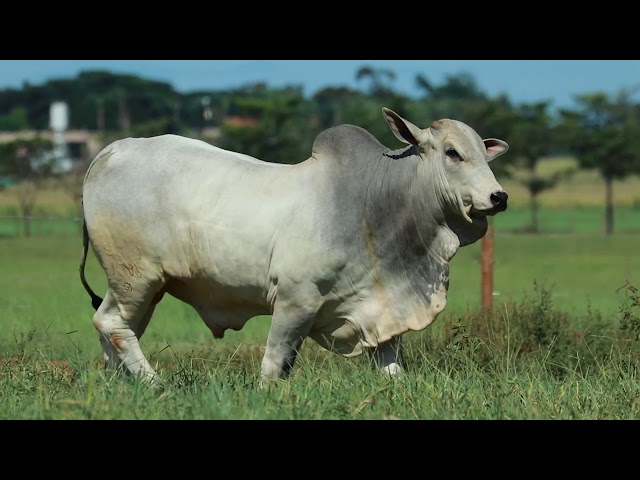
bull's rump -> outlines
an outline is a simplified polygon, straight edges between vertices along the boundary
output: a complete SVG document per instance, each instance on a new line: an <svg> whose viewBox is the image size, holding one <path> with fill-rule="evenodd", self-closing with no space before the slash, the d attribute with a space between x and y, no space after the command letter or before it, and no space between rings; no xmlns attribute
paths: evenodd
<svg viewBox="0 0 640 480"><path fill-rule="evenodd" d="M103 150L95 159L87 173L83 190L83 205L85 220L93 248L109 278L110 285L117 285L131 278L139 284L164 282L173 287L177 296L191 303L219 305L221 301L246 302L264 305L270 279L270 264L275 252L277 238L295 232L290 241L302 237L307 226L303 212L305 203L296 192L291 178L304 168L271 164L220 149L200 141L169 135L145 139L127 139L115 142Z"/></svg>

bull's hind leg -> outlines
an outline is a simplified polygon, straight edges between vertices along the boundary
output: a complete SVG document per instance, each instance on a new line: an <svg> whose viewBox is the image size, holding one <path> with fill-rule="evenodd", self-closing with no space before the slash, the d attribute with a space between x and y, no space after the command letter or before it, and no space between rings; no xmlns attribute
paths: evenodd
<svg viewBox="0 0 640 480"><path fill-rule="evenodd" d="M368 352L374 368L381 370L383 373L394 376L403 372L402 363L402 336L398 335L390 339L389 341L381 343L378 347Z"/></svg>
<svg viewBox="0 0 640 480"><path fill-rule="evenodd" d="M102 327L103 323L102 319L109 316L114 307L117 308L117 305L110 291L108 291L104 299L94 315L92 321L99 333L99 337L104 356L105 366L111 369L117 369L120 364L120 362L116 353L113 348L108 335L103 334Z"/></svg>
<svg viewBox="0 0 640 480"><path fill-rule="evenodd" d="M107 362L111 366L118 368L123 368L125 372L153 386L157 386L161 384L160 378L144 356L139 344L139 340L149 322L154 309L157 297L154 291L134 295L133 290L117 293L110 287L102 304L93 317L93 324L98 331Z"/></svg>

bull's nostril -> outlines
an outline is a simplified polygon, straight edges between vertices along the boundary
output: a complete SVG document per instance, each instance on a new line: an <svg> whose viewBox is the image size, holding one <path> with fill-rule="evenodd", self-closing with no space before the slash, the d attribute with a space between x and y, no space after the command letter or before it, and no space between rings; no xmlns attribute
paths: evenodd
<svg viewBox="0 0 640 480"><path fill-rule="evenodd" d="M506 204L508 198L508 194L503 191L499 191L501 192L496 192L491 194L490 198L493 204L497 206L497 205Z"/></svg>
<svg viewBox="0 0 640 480"><path fill-rule="evenodd" d="M508 195L505 191L501 191L490 194L490 199L493 204L493 209L497 211L503 211L507 209L507 203Z"/></svg>

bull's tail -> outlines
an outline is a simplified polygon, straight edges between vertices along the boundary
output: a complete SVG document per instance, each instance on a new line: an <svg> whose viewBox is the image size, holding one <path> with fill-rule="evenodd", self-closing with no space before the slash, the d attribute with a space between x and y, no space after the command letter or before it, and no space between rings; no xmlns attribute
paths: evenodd
<svg viewBox="0 0 640 480"><path fill-rule="evenodd" d="M88 231L84 219L84 214L82 219L83 237L83 246L81 255L80 270L80 278L83 286L90 296L92 305L96 311L102 303L103 299L94 293L94 292L89 285L85 277L85 269L86 259L88 251L89 239Z"/></svg>

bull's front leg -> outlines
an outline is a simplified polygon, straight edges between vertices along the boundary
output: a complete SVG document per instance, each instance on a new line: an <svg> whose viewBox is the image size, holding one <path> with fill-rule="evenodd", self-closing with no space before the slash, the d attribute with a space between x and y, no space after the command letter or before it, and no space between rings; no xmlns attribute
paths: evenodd
<svg viewBox="0 0 640 480"><path fill-rule="evenodd" d="M402 336L398 335L385 342L381 343L375 348L368 351L373 367L379 370L383 373L393 376L397 375L403 372L402 349Z"/></svg>
<svg viewBox="0 0 640 480"><path fill-rule="evenodd" d="M294 365L299 351L310 329L313 319L313 314L305 309L301 308L277 306L274 310L270 329L267 339L266 349L262 361L260 387L264 387L269 381L278 380L287 378Z"/></svg>

